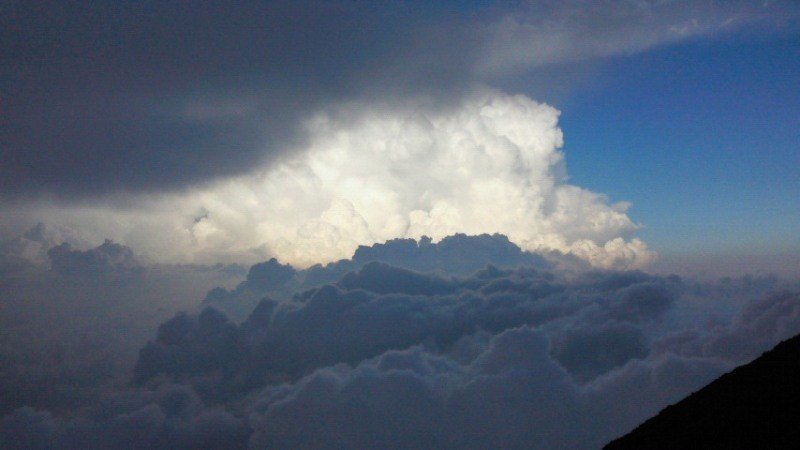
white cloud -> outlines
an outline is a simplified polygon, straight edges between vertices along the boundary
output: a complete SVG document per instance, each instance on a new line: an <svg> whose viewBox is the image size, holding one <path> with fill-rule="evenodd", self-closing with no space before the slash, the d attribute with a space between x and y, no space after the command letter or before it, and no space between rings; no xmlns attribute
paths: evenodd
<svg viewBox="0 0 800 450"><path fill-rule="evenodd" d="M256 260L271 255L297 266L348 258L359 245L385 241L393 238L431 236L435 241L457 232L472 234L500 232L526 250L557 250L573 254L599 267L635 267L648 263L655 256L640 239L626 240L639 227L626 215L627 203L610 204L605 196L567 184L558 110L520 95L514 96L487 90L472 95L449 109L437 109L417 100L390 107L356 104L318 113L306 122L307 138L303 148L279 163L184 193L142 198L125 207L95 206L91 208L43 207L29 213L37 219L87 232L89 240L114 239L158 260Z"/></svg>
<svg viewBox="0 0 800 450"><path fill-rule="evenodd" d="M672 44L694 38L717 35L749 27L761 26L771 30L780 28L783 22L797 18L798 6L791 2L763 2L702 0L696 1L601 1L563 0L559 1L539 0L515 4L513 8L501 9L494 19L480 24L475 32L482 37L476 71L481 78L510 75L550 65L637 53L656 47Z"/></svg>

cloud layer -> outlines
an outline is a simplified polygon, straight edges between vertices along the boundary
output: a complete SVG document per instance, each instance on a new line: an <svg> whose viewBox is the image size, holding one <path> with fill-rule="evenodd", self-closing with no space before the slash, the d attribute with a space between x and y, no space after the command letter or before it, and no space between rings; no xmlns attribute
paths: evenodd
<svg viewBox="0 0 800 450"><path fill-rule="evenodd" d="M626 202L609 204L608 198L567 183L557 109L520 95L513 96L482 89L452 107L440 108L425 102L411 101L384 107L359 103L320 112L306 122L308 142L288 159L252 173L179 194L142 198L121 206L72 207L40 205L21 208L20 215L82 231L89 241L110 237L158 260L179 261L256 260L270 256L299 267L349 258L358 247L399 237L420 238L427 235L436 241L455 233L502 233L525 250L567 252L602 268L640 267L651 261L654 255L640 239L629 239L638 227L626 214Z"/></svg>
<svg viewBox="0 0 800 450"><path fill-rule="evenodd" d="M121 386L79 415L70 417L22 407L0 420L0 439L28 448L114 448L123 445L157 448L352 448L394 446L398 448L596 448L738 364L748 361L780 340L800 332L800 287L770 279L745 278L704 285L640 272L588 272L580 274L556 274L527 267L500 269L491 266L469 276L420 273L373 262L333 284L311 289L284 301L263 300L240 325L213 309L176 316L161 325L154 340L141 350L133 375L134 386ZM290 275L274 263L267 263L268 273Z"/></svg>
<svg viewBox="0 0 800 450"><path fill-rule="evenodd" d="M248 171L253 165L271 161L291 150L291 142L305 139L301 121L310 113L331 103L409 96L433 96L447 103L474 85L534 74L537 69L635 52L699 36L709 36L758 24L770 28L796 19L798 8L793 2L695 1L590 2L585 0L494 3L487 5L432 5L428 2L379 3L307 0L295 2L206 2L200 7L151 0L132 5L51 2L14 2L0 10L0 71L5 87L2 135L4 151L0 156L0 189L5 197L43 193L65 198L106 196L109 192L150 192L181 188Z"/></svg>
<svg viewBox="0 0 800 450"><path fill-rule="evenodd" d="M24 405L62 409L91 403L108 386L124 383L133 367L138 350L145 344L159 324L181 310L194 310L205 292L215 286L235 284L244 274L244 268L232 266L153 265L139 259L130 248L108 241L97 247L85 251L73 249L68 243L54 244L65 236L43 226L38 226L11 242L0 242L0 329L0 393L2 414Z"/></svg>

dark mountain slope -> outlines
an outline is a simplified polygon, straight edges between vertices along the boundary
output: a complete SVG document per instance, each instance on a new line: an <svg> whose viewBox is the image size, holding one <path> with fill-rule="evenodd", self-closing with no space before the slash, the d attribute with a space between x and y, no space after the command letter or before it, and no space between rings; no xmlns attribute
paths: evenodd
<svg viewBox="0 0 800 450"><path fill-rule="evenodd" d="M705 449L714 448L737 449L767 449L800 448L800 334L781 343L749 364L739 367L674 405L669 406L628 434L609 443L604 449Z"/></svg>

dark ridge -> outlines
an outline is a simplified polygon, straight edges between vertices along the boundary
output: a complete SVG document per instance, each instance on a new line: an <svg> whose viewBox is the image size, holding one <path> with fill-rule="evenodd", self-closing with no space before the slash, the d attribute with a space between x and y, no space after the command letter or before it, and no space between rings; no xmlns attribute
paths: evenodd
<svg viewBox="0 0 800 450"><path fill-rule="evenodd" d="M687 449L691 448L714 449L718 448L733 449L771 449L800 448L800 334L781 343L752 362L739 367L674 405L669 406L628 434L613 441L603 448L610 450L621 449Z"/></svg>

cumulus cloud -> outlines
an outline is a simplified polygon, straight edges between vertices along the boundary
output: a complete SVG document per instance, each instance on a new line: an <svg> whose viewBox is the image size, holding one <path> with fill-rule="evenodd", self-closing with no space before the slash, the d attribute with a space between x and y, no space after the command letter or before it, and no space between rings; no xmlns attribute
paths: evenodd
<svg viewBox="0 0 800 450"><path fill-rule="evenodd" d="M599 327L581 327L567 331L563 337L555 342L553 348L553 357L577 379L585 381L593 379L602 374L622 365L633 359L642 359L650 353L643 333L640 329L629 325L605 324Z"/></svg>
<svg viewBox="0 0 800 450"><path fill-rule="evenodd" d="M637 227L625 213L628 205L567 184L556 110L522 97L488 91L482 86L541 67L630 53L692 37L791 20L799 10L783 1L760 5L743 2L677 2L595 3L578 1L501 4L455 11L451 8L338 4L246 2L236 9L214 1L203 8L171 8L160 3L123 13L116 6L98 5L81 9L51 4L43 15L24 4L12 5L2 69L14 87L9 103L8 150L5 154L0 229L6 237L41 221L78 233L81 240L97 246L108 237L160 262L258 262L272 257L299 267L349 257L357 247L400 237L440 239L454 233L504 233L525 250L559 250L604 268L638 268L653 259L645 244L631 236ZM171 42L153 55L153 41ZM105 71L92 71L104 60ZM205 68L185 73L183 67Z"/></svg>
<svg viewBox="0 0 800 450"><path fill-rule="evenodd" d="M632 271L552 272L525 266L501 268L491 266L467 276L435 272L422 273L373 261L331 283L280 300L264 299L241 324L214 309L178 314L160 326L154 340L141 349L130 387L121 387L72 418L38 409L22 408L7 415L0 424L0 439L51 448L113 447L121 439L134 446L193 448L226 444L232 448L296 447L331 448L393 445L400 448L596 448L735 366L756 356L784 337L800 332L798 285L771 279L744 278L708 284ZM244 284L268 281L282 290L302 274L272 260L254 267ZM414 251L434 252L437 244L400 241L361 250L362 254L395 252L400 260L413 260ZM479 241L457 238L467 248Z"/></svg>
<svg viewBox="0 0 800 450"><path fill-rule="evenodd" d="M284 445L317 448L356 448L395 443L400 448L596 448L667 402L677 400L688 390L700 387L720 372L720 364L672 358L630 364L609 378L585 387L574 384L564 370L549 355L548 339L544 334L525 326L508 330L492 338L470 364L462 365L418 348L390 352L352 368L333 368L318 371L295 384L265 390L258 395L250 420L256 431L249 442L254 449Z"/></svg>
<svg viewBox="0 0 800 450"><path fill-rule="evenodd" d="M409 269L420 272L431 272L467 276L483 268L488 264L503 268L526 266L547 270L555 265L572 267L574 263L561 255L547 254L547 259L541 255L523 251L504 236L500 234L472 236L458 234L446 237L436 244L430 238L424 237L417 241L413 239L395 239L369 246L360 246L350 259L344 259L325 265L317 264L304 270L296 270L273 259L252 266L245 280L230 290L220 287L213 289L206 296L202 304L219 309L235 320L244 320L265 296L279 300L288 300L297 292L329 283L334 283L349 273L360 269L371 262L381 262L395 267ZM348 279L363 279L362 276L350 274Z"/></svg>
<svg viewBox="0 0 800 450"><path fill-rule="evenodd" d="M671 333L659 340L655 345L659 352L672 352L688 356L720 358L742 363L755 358L768 347L779 341L790 338L800 331L800 294L796 285L793 289L784 288L774 290L760 297L756 301L747 302L733 318L730 325L726 326L713 322L703 329Z"/></svg>
<svg viewBox="0 0 800 450"><path fill-rule="evenodd" d="M48 250L48 255L50 259L51 270L66 275L92 277L102 273L141 272L145 269L136 259L131 249L125 246L117 244L110 240L106 240L101 246L85 251L75 250L67 243L63 243Z"/></svg>
<svg viewBox="0 0 800 450"><path fill-rule="evenodd" d="M13 88L5 98L0 165L0 231L4 237L41 222L22 235L0 241L0 415L0 446L31 448L224 448L265 447L548 448L595 448L717 376L800 329L800 287L762 278L700 283L629 270L647 266L656 256L635 234L639 226L628 215L629 204L569 184L557 109L523 95L509 95L490 88L550 66L562 67L752 25L795 20L799 9L792 3L700 2L535 2L466 9L327 3L208 3L199 9L149 2L134 7L17 3L1 16L0 74ZM220 261L253 264L246 276L240 266L206 265Z"/></svg>
<svg viewBox="0 0 800 450"><path fill-rule="evenodd" d="M567 183L557 109L520 95L513 96L482 89L453 107L439 108L414 101L387 109L367 104L355 104L322 112L307 121L308 142L292 158L244 176L223 181L203 189L141 200L127 208L114 207L76 208L57 206L32 207L23 213L81 231L90 237L110 237L158 259L252 259L274 256L281 262L303 267L350 257L358 247L401 237L420 239L426 235L437 241L455 233L502 233L524 250L540 252L556 251L575 256L601 268L629 268L647 265L655 256L642 241L631 236L639 228L626 213L628 202L612 203L604 196Z"/></svg>
<svg viewBox="0 0 800 450"><path fill-rule="evenodd" d="M0 240L0 274L4 277L13 277L28 270L34 270L47 265L50 259L49 250L59 244L88 246L88 243L77 238L76 234L65 228L56 228L52 226L47 226L43 223L39 222L22 233L9 239Z"/></svg>
<svg viewBox="0 0 800 450"><path fill-rule="evenodd" d="M400 239L358 249L352 259L299 271L273 260L253 265L243 282L244 269L237 266L168 265L154 264L136 254L129 248L110 241L86 250L76 249L87 245L66 231L39 224L14 239L0 242L0 265L4 270L0 291L3 301L0 322L5 332L0 337L0 392L6 400L1 412L26 404L39 407L67 408L90 402L109 384L128 377L141 347L155 332L158 325L179 310L192 312L209 304L221 309L238 322L247 318L265 294L281 300L289 300L295 292L332 282L372 261L384 261L398 266L466 275L490 263L503 267L525 264L538 267L550 267L541 256L524 252L503 236L451 236L436 245L429 240ZM263 311L254 313L253 317L264 317ZM199 302L207 290L206 302Z"/></svg>
<svg viewBox="0 0 800 450"><path fill-rule="evenodd" d="M204 292L215 286L233 284L241 279L241 273L229 266L170 266L149 264L140 260L130 248L108 241L97 247L79 251L66 243L46 248L63 236L48 227L37 226L17 238L0 244L7 252L0 254L0 267L7 268L0 279L0 329L0 396L4 399L0 408L4 413L23 405L69 409L92 401L100 391L127 378L139 348L146 343L159 324L180 310L193 310Z"/></svg>
<svg viewBox="0 0 800 450"><path fill-rule="evenodd" d="M484 332L493 334L522 325L545 326L557 338L553 356L575 377L585 381L603 374L635 358L644 358L650 353L642 326L662 317L674 303L681 280L651 276L640 272L620 275L595 273L578 281L571 282L531 268L501 270L491 266L466 278L421 273L373 262L358 271L345 275L338 283L309 290L286 301L263 300L239 327L214 308L206 308L199 316L180 315L161 325L156 341L142 349L135 371L136 381L142 383L167 375L177 382L191 382L206 398L217 398L237 391L241 393L266 380L292 380L323 367L344 363L353 365L388 351L424 345L434 352L447 353L459 347L460 339Z"/></svg>

